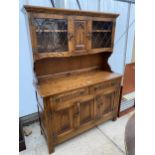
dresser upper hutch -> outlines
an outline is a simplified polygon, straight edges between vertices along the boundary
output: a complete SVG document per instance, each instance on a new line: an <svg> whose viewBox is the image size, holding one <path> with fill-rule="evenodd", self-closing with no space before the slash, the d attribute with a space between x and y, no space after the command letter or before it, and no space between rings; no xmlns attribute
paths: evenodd
<svg viewBox="0 0 155 155"><path fill-rule="evenodd" d="M43 58L52 57L68 57L72 56L81 55L92 54L102 52L113 52L114 39L115 29L116 18L119 14L103 13L91 12L85 11L69 10L50 8L46 8L30 6L24 6L28 14L31 38L31 42L34 60L35 61Z"/></svg>

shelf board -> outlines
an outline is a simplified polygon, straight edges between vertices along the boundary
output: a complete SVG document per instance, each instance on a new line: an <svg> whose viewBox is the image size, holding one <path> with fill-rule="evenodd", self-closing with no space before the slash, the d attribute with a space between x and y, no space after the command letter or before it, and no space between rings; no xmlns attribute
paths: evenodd
<svg viewBox="0 0 155 155"><path fill-rule="evenodd" d="M67 30L36 30L36 32L67 32Z"/></svg>
<svg viewBox="0 0 155 155"><path fill-rule="evenodd" d="M67 32L69 30L36 30L36 32ZM91 32L112 32L112 30L94 30Z"/></svg>
<svg viewBox="0 0 155 155"><path fill-rule="evenodd" d="M59 52L61 51L53 52L47 52L47 51L39 53L40 52L34 52L33 55L34 61L35 61L46 58L59 57L65 57L84 55L94 54L99 53L108 52L112 52L112 48L99 48L97 49L93 49L86 51L85 50L83 51L78 52L80 53L76 52L70 53L69 51L65 51L61 52L63 51Z"/></svg>
<svg viewBox="0 0 155 155"><path fill-rule="evenodd" d="M112 30L94 30L91 32L112 32Z"/></svg>
<svg viewBox="0 0 155 155"><path fill-rule="evenodd" d="M33 53L34 61L46 58L59 57L69 57L70 55L68 51L58 52L59 51L55 52L43 52L41 53L37 52Z"/></svg>

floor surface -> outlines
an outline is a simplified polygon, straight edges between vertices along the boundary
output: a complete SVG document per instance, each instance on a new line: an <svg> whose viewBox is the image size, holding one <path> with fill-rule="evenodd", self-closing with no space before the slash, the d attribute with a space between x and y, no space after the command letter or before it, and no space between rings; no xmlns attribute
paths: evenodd
<svg viewBox="0 0 155 155"><path fill-rule="evenodd" d="M125 131L125 127L128 120L134 112L131 112L119 118L114 122L113 121L109 121L80 135L75 137L55 147L55 152L51 155L125 155L124 135ZM39 123L37 122L27 127L32 130L32 134L30 136L26 137L25 136L26 145L27 149L19 153L19 155L49 155L48 152L47 146L44 137L40 134L40 130Z"/></svg>

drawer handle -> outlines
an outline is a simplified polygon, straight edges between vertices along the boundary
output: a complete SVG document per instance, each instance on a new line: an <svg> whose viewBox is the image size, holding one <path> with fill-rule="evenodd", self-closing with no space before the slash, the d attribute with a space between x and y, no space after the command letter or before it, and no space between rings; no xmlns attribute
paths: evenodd
<svg viewBox="0 0 155 155"><path fill-rule="evenodd" d="M83 95L84 93L84 91L80 92L80 95Z"/></svg>
<svg viewBox="0 0 155 155"><path fill-rule="evenodd" d="M56 102L60 102L60 98L58 98L57 97Z"/></svg>
<svg viewBox="0 0 155 155"><path fill-rule="evenodd" d="M97 100L97 107L100 108L101 106L101 102L100 104L99 100Z"/></svg>
<svg viewBox="0 0 155 155"><path fill-rule="evenodd" d="M80 111L77 111L75 114L75 116L78 116L80 113Z"/></svg>
<svg viewBox="0 0 155 155"><path fill-rule="evenodd" d="M113 82L112 81L111 86L114 86L116 84Z"/></svg>

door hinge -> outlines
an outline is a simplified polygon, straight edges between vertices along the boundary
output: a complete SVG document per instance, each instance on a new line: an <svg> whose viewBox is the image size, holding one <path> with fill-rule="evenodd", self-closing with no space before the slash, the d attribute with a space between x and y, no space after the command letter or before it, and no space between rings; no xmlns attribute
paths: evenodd
<svg viewBox="0 0 155 155"><path fill-rule="evenodd" d="M32 48L33 53L37 53L38 49L37 51L37 48Z"/></svg>

